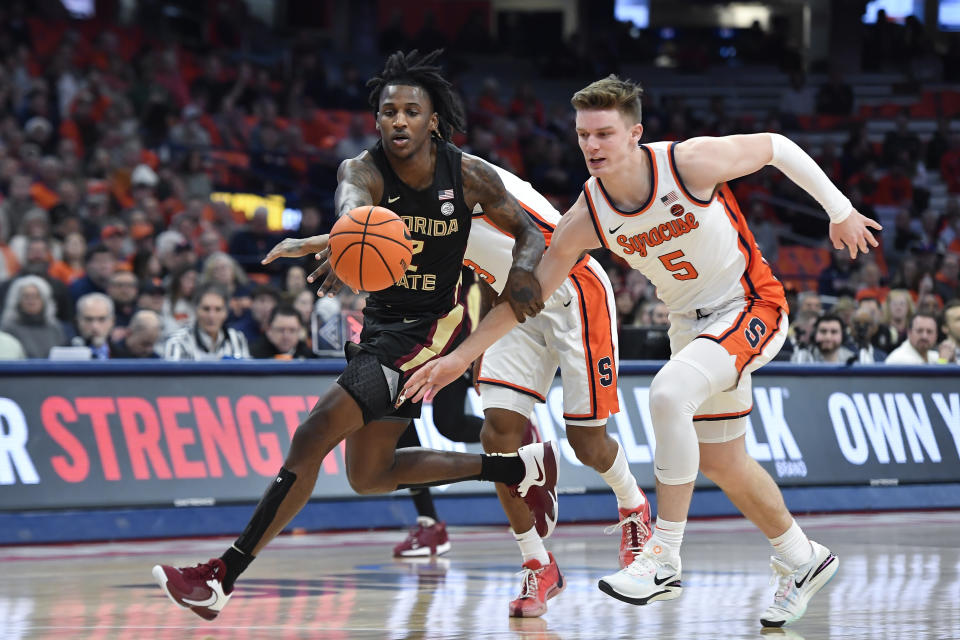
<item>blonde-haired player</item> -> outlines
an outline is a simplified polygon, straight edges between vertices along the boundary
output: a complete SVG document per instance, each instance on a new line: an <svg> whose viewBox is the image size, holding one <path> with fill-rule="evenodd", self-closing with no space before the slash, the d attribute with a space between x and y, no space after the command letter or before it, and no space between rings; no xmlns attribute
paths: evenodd
<svg viewBox="0 0 960 640"><path fill-rule="evenodd" d="M643 145L639 86L611 75L577 92L572 98L580 147L591 176L578 200L556 228L551 245L536 272L545 297L551 295L584 250L607 247L649 278L670 310L671 358L652 380L649 397L656 438L655 471L659 512L653 536L630 566L599 581L602 591L634 605L675 598L682 592L680 548L697 469L718 484L736 506L768 537L775 552L770 562L779 582L773 602L761 616L763 626L780 627L803 616L809 599L826 584L839 566L835 554L807 538L788 511L775 481L745 452L745 417L750 408L750 373L775 356L787 332L787 310L782 289L763 259L725 182L757 171L767 165L775 166L815 198L830 216L830 237L836 249L847 247L852 258L878 244L868 229L881 226L859 214L806 153L782 135L765 133ZM496 307L457 351L430 363L409 380L404 391L416 399L449 382L514 322L508 308Z"/></svg>

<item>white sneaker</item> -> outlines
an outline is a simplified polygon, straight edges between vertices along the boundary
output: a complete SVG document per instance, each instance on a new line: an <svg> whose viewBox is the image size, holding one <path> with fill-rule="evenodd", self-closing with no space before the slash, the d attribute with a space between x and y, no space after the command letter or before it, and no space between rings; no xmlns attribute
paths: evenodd
<svg viewBox="0 0 960 640"><path fill-rule="evenodd" d="M682 594L681 571L681 563L679 557L669 561L659 553L659 545L652 548L644 548L627 567L614 574L602 578L598 585L601 591L619 600L637 605L643 605L660 600L670 600L678 597Z"/></svg>
<svg viewBox="0 0 960 640"><path fill-rule="evenodd" d="M761 624L765 627L779 627L793 622L804 616L809 600L830 581L838 569L839 561L827 548L811 540L810 543L813 549L813 556L808 562L796 568L792 568L776 556L771 557L771 567L778 582L773 604L765 611L761 618Z"/></svg>
<svg viewBox="0 0 960 640"><path fill-rule="evenodd" d="M513 488L526 503L534 518L536 529L541 538L545 539L551 535L556 525L558 517L558 505L556 487L558 476L558 449L555 442L529 444L520 448L517 452L525 467L525 474L520 483Z"/></svg>

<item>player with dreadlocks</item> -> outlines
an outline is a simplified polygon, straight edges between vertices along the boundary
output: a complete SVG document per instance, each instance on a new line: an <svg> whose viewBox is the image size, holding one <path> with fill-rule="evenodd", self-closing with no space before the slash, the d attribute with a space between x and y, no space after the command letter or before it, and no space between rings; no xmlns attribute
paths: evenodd
<svg viewBox="0 0 960 640"><path fill-rule="evenodd" d="M381 74L369 82L380 142L339 166L335 205L339 216L359 206L385 206L400 215L409 229L415 247L411 265L397 284L367 297L360 343L346 343L347 366L335 384L329 386L294 434L286 461L270 482L244 532L222 556L188 569L157 564L152 575L171 600L208 620L214 619L230 599L236 578L305 505L312 495L322 460L339 442L346 440L345 464L349 483L359 494L386 493L399 489L473 480L496 481L512 487L526 499L535 519L555 521L556 449L549 443L534 443L512 454L471 454L415 448L396 449L397 441L409 422L420 415L420 403L397 402L405 379L430 359L447 352L461 340L464 309L456 298L474 207L479 207L490 221L515 239L512 263L502 296L520 322L543 309L539 284L533 273L545 248L544 236L487 162L463 153L448 141L452 131L465 128L463 108L436 63L440 50L423 56L415 51L390 55ZM325 276L318 294L336 293L342 284L327 263L328 235L285 240L272 249L263 261L317 254L322 263L309 279Z"/></svg>

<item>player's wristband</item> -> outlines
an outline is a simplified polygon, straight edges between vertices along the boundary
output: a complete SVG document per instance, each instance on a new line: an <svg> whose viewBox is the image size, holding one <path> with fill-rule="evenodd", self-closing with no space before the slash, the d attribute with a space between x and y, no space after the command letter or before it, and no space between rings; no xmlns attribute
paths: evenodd
<svg viewBox="0 0 960 640"><path fill-rule="evenodd" d="M837 224L844 221L854 210L848 198L844 196L812 158L790 139L772 132L770 136L773 152L773 156L769 164L776 167L794 182L818 201L827 213L832 223Z"/></svg>

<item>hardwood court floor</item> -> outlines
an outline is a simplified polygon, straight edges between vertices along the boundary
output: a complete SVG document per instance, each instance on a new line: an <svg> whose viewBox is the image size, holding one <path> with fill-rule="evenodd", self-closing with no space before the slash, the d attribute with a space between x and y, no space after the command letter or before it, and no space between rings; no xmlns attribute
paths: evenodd
<svg viewBox="0 0 960 640"><path fill-rule="evenodd" d="M435 561L395 562L390 553L401 532L341 533L282 537L256 561L240 582L236 594L217 620L209 623L172 604L152 581L149 568L158 561L188 565L220 553L231 539L0 548L0 637L4 639L183 639L222 640L507 638L521 640L652 638L659 640L702 638L790 638L937 639L960 638L960 512L809 516L799 520L807 533L839 554L840 568L834 580L812 602L805 617L784 632L760 634L759 616L772 597L766 540L743 519L691 522L684 541L684 593L678 600L637 607L611 599L596 588L597 578L611 572L616 562L616 539L602 535L602 525L559 526L550 545L569 584L542 619L510 620L506 605L519 591L519 555L504 528L453 528L451 553Z"/></svg>

